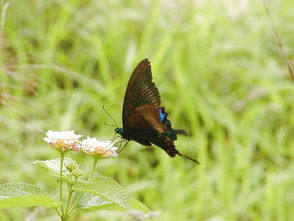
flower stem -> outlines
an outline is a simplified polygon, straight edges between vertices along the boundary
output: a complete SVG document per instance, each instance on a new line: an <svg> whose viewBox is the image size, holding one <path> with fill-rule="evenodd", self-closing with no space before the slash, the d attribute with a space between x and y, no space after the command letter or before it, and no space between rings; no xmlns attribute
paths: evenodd
<svg viewBox="0 0 294 221"><path fill-rule="evenodd" d="M93 164L92 169L88 178L88 182L92 177L94 172L98 159L99 158L93 158Z"/></svg>
<svg viewBox="0 0 294 221"><path fill-rule="evenodd" d="M77 204L78 204L82 197L84 193L81 193L79 197L75 202L67 214L70 216L74 213L78 211L76 210L77 211L73 211L73 210ZM98 159L99 158L93 158L93 165L89 176L88 178L88 182L92 177L94 172Z"/></svg>
<svg viewBox="0 0 294 221"><path fill-rule="evenodd" d="M65 154L64 152L60 152L60 172L59 176L60 174L59 184L60 200L62 203L63 201L63 190L62 192L63 177L62 173L63 169L64 156ZM64 213L63 202L61 205L61 214L63 217Z"/></svg>
<svg viewBox="0 0 294 221"><path fill-rule="evenodd" d="M69 191L67 203L65 210L65 215L68 215L69 206L70 206L71 199L73 192L72 187L70 186L68 186L68 191Z"/></svg>

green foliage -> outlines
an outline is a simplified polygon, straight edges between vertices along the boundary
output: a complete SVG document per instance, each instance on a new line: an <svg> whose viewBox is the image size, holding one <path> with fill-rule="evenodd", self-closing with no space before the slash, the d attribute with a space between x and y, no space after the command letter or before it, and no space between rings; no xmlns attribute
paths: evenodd
<svg viewBox="0 0 294 221"><path fill-rule="evenodd" d="M104 126L105 121L111 123L100 107L104 104L115 119L119 122L124 93L131 71L141 59L148 57L151 61L154 80L158 87L165 107L175 128L182 128L190 131L191 137L179 137L175 144L182 152L199 160L201 166L196 166L178 157L171 159L159 148L146 148L131 141L117 159L98 162L97 169L103 176L113 177L135 198L139 199L151 209L162 211L159 220L293 220L294 214L294 163L294 95L294 88L283 60L280 55L261 1L252 0L232 1L198 1L184 0L134 1L93 1L85 0L63 1L32 1L14 0L6 10L4 27L0 21L0 171L1 183L23 180L36 184L45 179L50 195L56 192L56 179L47 176L43 169L32 167L31 161L57 157L41 140L47 129L75 129L81 134L87 134L101 138L111 138L114 128ZM293 0L269 0L271 13L290 61L294 59ZM108 213L100 210L82 214L75 220L120 220L122 214ZM22 220L30 215L30 211L2 210L0 216L5 216L12 220ZM73 153L72 158L85 162L83 169L89 171L88 158ZM56 217L47 211L37 217L39 221L52 220Z"/></svg>
<svg viewBox="0 0 294 221"><path fill-rule="evenodd" d="M118 210L119 209L123 211L134 210L140 210L143 212L150 212L148 208L137 200L133 199L129 196L127 194L120 186L116 181L108 177L98 176L89 181L81 181L77 182L73 188L74 190L89 193L99 197L91 197L88 201L86 205L82 206L82 208L89 208L96 207L94 208L114 209Z"/></svg>
<svg viewBox="0 0 294 221"><path fill-rule="evenodd" d="M141 217L150 217L151 215L150 210L145 205L129 196L116 181L110 178L102 176L91 178L92 174L92 171L88 181L83 181L72 175L75 169L79 168L78 163L70 158L65 158L62 156L62 160L58 159L39 161L35 161L34 163L43 167L56 177L58 177L60 184L60 198L62 202L64 198L62 193L63 191L62 182L67 181L68 193L66 203L56 201L48 196L35 185L24 183L9 183L0 185L0 208L26 207L39 206L51 207L56 208L61 220L66 220L80 209L87 210L115 210L123 212L138 211ZM71 201L73 193L76 196L73 203L72 200ZM94 169L97 161L94 159Z"/></svg>
<svg viewBox="0 0 294 221"><path fill-rule="evenodd" d="M100 209L115 210L125 211L125 209L118 204L107 201L104 197L104 199L98 196L91 194L87 193L85 194L84 194L78 206L78 208L86 210Z"/></svg>
<svg viewBox="0 0 294 221"><path fill-rule="evenodd" d="M17 207L31 207L35 206L50 207L56 208L60 206L60 202L50 197L43 191L38 187L34 185L26 183L7 183L3 184L0 184L0 209L6 208Z"/></svg>
<svg viewBox="0 0 294 221"><path fill-rule="evenodd" d="M150 211L145 205L129 196L116 181L108 177L100 176L93 178L89 177L88 181L84 181L73 176L73 171L79 167L78 163L70 158L63 158L62 174L63 180L67 182L69 189L68 205L63 216L63 211L61 217L70 217L73 209L81 210L115 210L123 212L135 211L139 211L143 214L145 213L149 213ZM47 171L56 177L60 177L60 167L61 163L60 158L50 160L36 161L33 163L49 170ZM81 193L75 195L75 203L71 203L71 195L76 191ZM94 161L94 165L96 165L96 161ZM73 207L69 209L71 205ZM64 211L64 209L59 210ZM73 205L77 205L76 207Z"/></svg>
<svg viewBox="0 0 294 221"><path fill-rule="evenodd" d="M60 165L60 158L55 158L57 159L43 160L42 161L40 160L34 161L34 164L38 165L48 170L49 173L56 177L59 177ZM72 178L70 172L66 169L66 165L73 164L77 166L78 168L78 163L72 159L70 158L65 158L64 161L63 172L62 170L63 177L66 182L70 183L72 182Z"/></svg>

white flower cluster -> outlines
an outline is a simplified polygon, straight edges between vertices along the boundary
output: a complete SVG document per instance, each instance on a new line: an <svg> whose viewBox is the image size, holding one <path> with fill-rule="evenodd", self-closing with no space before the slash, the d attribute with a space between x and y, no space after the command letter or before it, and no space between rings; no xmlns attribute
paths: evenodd
<svg viewBox="0 0 294 221"><path fill-rule="evenodd" d="M115 144L114 142L110 141L100 141L95 138L86 137L88 138L81 141L79 139L83 136L81 135L77 135L73 130L69 131L54 131L50 130L46 132L46 137L42 139L50 145L50 146L58 151L62 152L71 151L69 150L78 151L82 151L94 157L104 158L111 157L117 157L118 155L116 151L118 148L114 146Z"/></svg>
<svg viewBox="0 0 294 221"><path fill-rule="evenodd" d="M83 136L81 135L77 135L73 130L69 131L54 131L50 130L46 132L46 136L48 137L43 138L44 141L48 143L52 147L57 150L64 151L70 150L79 151L79 138Z"/></svg>
<svg viewBox="0 0 294 221"><path fill-rule="evenodd" d="M116 151L118 148L114 146L116 144L110 141L100 141L95 138L93 138L87 137L87 139L85 139L81 142L81 146L82 150L88 154L93 156L108 157L117 157L118 155Z"/></svg>

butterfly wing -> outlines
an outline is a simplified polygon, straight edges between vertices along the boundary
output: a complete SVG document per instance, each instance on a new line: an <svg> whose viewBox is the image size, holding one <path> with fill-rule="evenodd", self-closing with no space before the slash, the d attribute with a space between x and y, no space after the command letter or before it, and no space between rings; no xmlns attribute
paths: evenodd
<svg viewBox="0 0 294 221"><path fill-rule="evenodd" d="M123 108L123 127L125 130L125 136L126 138L137 142L144 145L151 146L152 143L160 147L168 153L172 157L179 155L187 158L197 163L197 161L183 155L176 149L173 140L177 139L175 135L169 136L168 132L172 131L177 134L179 130L172 130L171 125L168 127L166 126L169 121L161 122L160 115L160 105L161 101L159 92L155 84L152 80L152 76L150 63L148 59L144 59L136 67L128 83L124 99Z"/></svg>
<svg viewBox="0 0 294 221"><path fill-rule="evenodd" d="M129 81L126 91L124 99L123 108L123 127L127 129L129 126L129 119L132 115L135 108L141 105L145 105L147 104L152 105L159 106L161 102L159 92L154 82L152 82L152 76L150 63L147 59L143 59L137 66L133 72Z"/></svg>
<svg viewBox="0 0 294 221"><path fill-rule="evenodd" d="M169 138L168 132L169 130L164 123L161 122L159 115L160 111L159 108L154 105L141 105L135 109L129 119L130 126L128 132L129 137L134 140L141 144L149 146L153 143L163 149L169 156L174 157L177 155L181 156L193 161L193 162L198 163L197 161L189 157L182 154L177 150L173 140Z"/></svg>
<svg viewBox="0 0 294 221"><path fill-rule="evenodd" d="M135 131L138 132L142 131L142 133L147 134L155 134L159 133L161 134L165 134L167 133L167 129L165 125L160 121L159 116L159 112L158 108L154 105L142 105L137 107L132 111L132 115L129 116L128 121L128 129L135 132Z"/></svg>
<svg viewBox="0 0 294 221"><path fill-rule="evenodd" d="M151 146L150 141L151 137L155 136L158 134L166 134L167 132L165 125L158 120L159 118L159 113L158 108L154 105L143 105L136 107L132 112L132 114L128 117L127 122L127 127L125 131L126 135L128 139L134 140L144 145Z"/></svg>

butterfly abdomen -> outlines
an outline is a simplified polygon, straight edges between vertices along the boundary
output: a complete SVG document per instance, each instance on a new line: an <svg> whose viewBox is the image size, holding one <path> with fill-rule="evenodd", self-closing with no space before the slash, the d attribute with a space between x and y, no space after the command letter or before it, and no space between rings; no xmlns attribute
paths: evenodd
<svg viewBox="0 0 294 221"><path fill-rule="evenodd" d="M194 162L195 163L199 164L200 163L196 160L179 152L175 147L174 142L171 140L166 136L162 135L158 135L157 137L158 139L150 141L152 142L152 143L160 147L171 157L176 157L174 156L178 155L185 158L190 160Z"/></svg>
<svg viewBox="0 0 294 221"><path fill-rule="evenodd" d="M154 138L151 142L166 151L166 152L169 156L174 157L178 154L178 155L182 155L175 149L175 146L172 140L170 140L167 136L159 134L159 135Z"/></svg>

